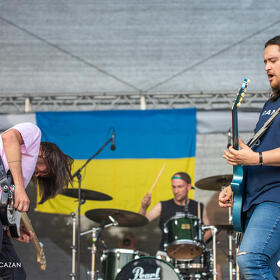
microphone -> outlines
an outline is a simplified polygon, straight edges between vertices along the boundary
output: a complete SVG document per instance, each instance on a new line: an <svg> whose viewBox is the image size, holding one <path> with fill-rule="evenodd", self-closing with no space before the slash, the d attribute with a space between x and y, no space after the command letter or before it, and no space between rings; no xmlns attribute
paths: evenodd
<svg viewBox="0 0 280 280"><path fill-rule="evenodd" d="M112 144L110 149L113 151L117 150L116 149L115 142L115 130L113 127L112 140Z"/></svg>
<svg viewBox="0 0 280 280"><path fill-rule="evenodd" d="M227 147L228 149L231 145L232 137L231 129L229 129L228 132L228 142Z"/></svg>

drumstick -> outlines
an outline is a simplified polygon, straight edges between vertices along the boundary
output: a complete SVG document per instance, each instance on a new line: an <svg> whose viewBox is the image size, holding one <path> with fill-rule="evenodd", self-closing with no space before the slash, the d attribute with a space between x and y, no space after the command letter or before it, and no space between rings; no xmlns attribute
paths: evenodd
<svg viewBox="0 0 280 280"><path fill-rule="evenodd" d="M154 183L151 188L149 194L151 194L160 177L162 173L165 168L165 164L164 163L155 181L154 182Z"/></svg>

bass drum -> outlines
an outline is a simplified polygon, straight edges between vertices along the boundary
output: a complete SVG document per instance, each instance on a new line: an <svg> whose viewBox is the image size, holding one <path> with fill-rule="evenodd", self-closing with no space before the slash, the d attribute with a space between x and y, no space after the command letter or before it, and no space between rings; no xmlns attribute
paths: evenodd
<svg viewBox="0 0 280 280"><path fill-rule="evenodd" d="M180 276L175 272L175 268L170 264L162 260L158 259L154 257L142 257L132 261L125 265L117 276L115 280L125 280L144 279L148 279L169 280L181 280Z"/></svg>

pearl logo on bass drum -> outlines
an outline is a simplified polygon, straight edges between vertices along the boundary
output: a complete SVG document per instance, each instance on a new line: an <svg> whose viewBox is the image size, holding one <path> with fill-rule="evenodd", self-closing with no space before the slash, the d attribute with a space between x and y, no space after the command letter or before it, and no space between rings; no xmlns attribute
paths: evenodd
<svg viewBox="0 0 280 280"><path fill-rule="evenodd" d="M135 267L132 272L134 274L134 278L129 278L128 280L148 279L153 280L160 280L160 267L157 268L155 272L156 273L144 273L144 268L142 267Z"/></svg>

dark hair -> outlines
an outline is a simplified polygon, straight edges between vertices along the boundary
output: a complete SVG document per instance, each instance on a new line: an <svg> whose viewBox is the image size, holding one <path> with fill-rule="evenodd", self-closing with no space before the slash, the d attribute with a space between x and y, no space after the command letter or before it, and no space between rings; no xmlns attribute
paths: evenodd
<svg viewBox="0 0 280 280"><path fill-rule="evenodd" d="M265 49L267 46L274 45L278 45L280 49L280 35L279 35L277 36L276 36L269 40L265 43ZM280 95L280 90L278 89L272 89L272 91L270 95L270 99L274 101L278 99Z"/></svg>
<svg viewBox="0 0 280 280"><path fill-rule="evenodd" d="M185 181L187 184L191 184L191 179L189 175L187 173L183 172L178 172L176 173L170 178L173 179L173 177L181 177L181 179Z"/></svg>
<svg viewBox="0 0 280 280"><path fill-rule="evenodd" d="M278 45L280 48L280 35L279 35L277 36L276 36L269 40L265 43L265 48L270 45Z"/></svg>
<svg viewBox="0 0 280 280"><path fill-rule="evenodd" d="M41 150L47 163L49 170L49 175L46 177L34 177L35 181L39 186L39 191L41 198L39 204L43 203L47 200L54 197L58 194L62 192L63 189L68 187L69 183L72 184L72 179L71 170L73 159L69 156L63 153L57 145L53 143L47 142L41 142Z"/></svg>

